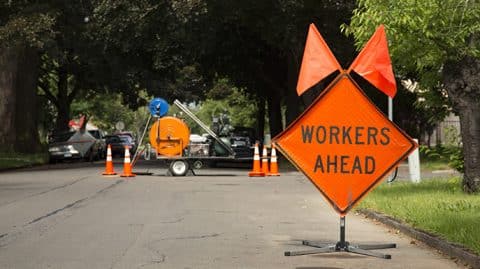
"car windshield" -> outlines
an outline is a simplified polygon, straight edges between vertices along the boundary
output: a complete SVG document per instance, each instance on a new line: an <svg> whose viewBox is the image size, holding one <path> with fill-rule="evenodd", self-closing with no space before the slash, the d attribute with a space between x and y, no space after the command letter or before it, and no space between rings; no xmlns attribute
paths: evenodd
<svg viewBox="0 0 480 269"><path fill-rule="evenodd" d="M120 143L121 141L120 137L116 136L107 136L106 138L106 142L107 144Z"/></svg>
<svg viewBox="0 0 480 269"><path fill-rule="evenodd" d="M72 137L75 132L66 132L64 133L56 134L50 137L49 142L52 143L59 142L63 142L67 141Z"/></svg>
<svg viewBox="0 0 480 269"><path fill-rule="evenodd" d="M123 136L119 136L120 140L125 143L132 143L132 138L129 136L125 136L121 135Z"/></svg>
<svg viewBox="0 0 480 269"><path fill-rule="evenodd" d="M88 131L93 137L97 139L101 139L100 131L98 130L88 130Z"/></svg>

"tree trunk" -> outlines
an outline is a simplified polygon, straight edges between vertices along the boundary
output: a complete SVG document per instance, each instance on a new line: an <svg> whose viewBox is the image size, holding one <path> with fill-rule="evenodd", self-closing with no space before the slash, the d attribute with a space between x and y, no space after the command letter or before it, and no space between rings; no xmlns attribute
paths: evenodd
<svg viewBox="0 0 480 269"><path fill-rule="evenodd" d="M466 106L458 109L459 114L462 137L464 157L464 168L463 187L465 192L469 193L480 192L480 106L478 102L471 102Z"/></svg>
<svg viewBox="0 0 480 269"><path fill-rule="evenodd" d="M258 140L263 141L264 137L265 121L265 101L264 97L259 97L258 103L257 118L257 139L260 139Z"/></svg>
<svg viewBox="0 0 480 269"><path fill-rule="evenodd" d="M459 62L450 62L445 65L443 74L444 78L444 83L448 92L449 97L452 101L454 108L458 113L460 118L461 134L463 146L464 158L464 167L463 188L465 192L470 193L480 192L480 107L479 103L480 97L480 76L477 75L480 73L480 59L467 57Z"/></svg>
<svg viewBox="0 0 480 269"><path fill-rule="evenodd" d="M13 152L16 137L15 132L15 112L16 102L15 85L17 72L18 60L16 56L16 48L1 48L0 51L0 118L2 121L2 125L0 129L0 152Z"/></svg>
<svg viewBox="0 0 480 269"><path fill-rule="evenodd" d="M296 86L298 77L299 67L300 69L299 62L299 55L292 50L288 55L287 78L287 87L285 95L285 101L286 109L285 116L286 126L293 122L300 114L301 110L301 101L297 94L296 90Z"/></svg>
<svg viewBox="0 0 480 269"><path fill-rule="evenodd" d="M282 117L280 101L280 97L278 94L269 96L268 105L269 125L270 127L270 134L272 138L274 137L282 131Z"/></svg>
<svg viewBox="0 0 480 269"><path fill-rule="evenodd" d="M7 152L34 153L41 151L41 146L38 135L37 116L37 99L36 94L37 88L38 74L39 56L35 50L26 46L20 46L0 49L0 117L2 120L2 128L0 128L0 152Z"/></svg>
<svg viewBox="0 0 480 269"><path fill-rule="evenodd" d="M17 76L16 90L17 100L15 117L16 127L16 136L15 151L18 152L24 153L41 152L41 146L38 133L37 98L37 87L39 72L38 74L40 59L39 54L35 49L29 48L25 48L19 55L18 75Z"/></svg>
<svg viewBox="0 0 480 269"><path fill-rule="evenodd" d="M56 123L55 132L61 132L69 130L68 123L70 119L70 105L68 93L68 74L67 70L64 65L61 65L58 70L58 92L56 105L57 107L57 116Z"/></svg>

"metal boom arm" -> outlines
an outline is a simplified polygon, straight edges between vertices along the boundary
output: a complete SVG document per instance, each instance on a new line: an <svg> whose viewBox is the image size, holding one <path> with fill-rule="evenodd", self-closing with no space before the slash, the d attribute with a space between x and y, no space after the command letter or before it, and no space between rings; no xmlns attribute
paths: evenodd
<svg viewBox="0 0 480 269"><path fill-rule="evenodd" d="M177 107L190 117L193 120L203 129L210 135L223 147L232 155L234 155L234 153L230 146L229 146L222 141L212 130L211 131L207 125L206 125L194 114L185 106L179 101L175 99L174 103Z"/></svg>

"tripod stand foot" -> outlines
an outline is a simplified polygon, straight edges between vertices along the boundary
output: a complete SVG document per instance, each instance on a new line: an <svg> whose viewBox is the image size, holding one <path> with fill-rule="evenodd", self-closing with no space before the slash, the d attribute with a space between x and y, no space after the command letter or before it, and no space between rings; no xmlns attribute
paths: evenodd
<svg viewBox="0 0 480 269"><path fill-rule="evenodd" d="M363 244L355 245L355 247L366 250L384 249L392 248L396 248L396 244L394 243L391 243L387 244Z"/></svg>
<svg viewBox="0 0 480 269"><path fill-rule="evenodd" d="M284 256L294 256L316 254L324 253L343 252L348 252L363 255L386 259L391 259L391 255L387 254L379 253L369 250L392 248L396 248L396 244L371 244L355 245L351 245L347 242L338 241L336 245L315 241L303 240L301 245L311 246L317 249L306 250L292 251L288 251L284 252Z"/></svg>
<svg viewBox="0 0 480 269"><path fill-rule="evenodd" d="M386 259L391 259L391 255L390 254L386 254L380 253L375 252L360 248L356 247L349 246L346 250L348 252L364 255L369 256Z"/></svg>
<svg viewBox="0 0 480 269"><path fill-rule="evenodd" d="M320 248L326 247L333 244L329 243L321 242L317 241L303 240L302 243L303 245L315 247Z"/></svg>
<svg viewBox="0 0 480 269"><path fill-rule="evenodd" d="M303 240L301 245L304 245L316 248L317 249L294 251L288 251L284 252L284 256L294 256L303 255L324 253L339 252L349 252L369 256L386 259L391 259L391 255L387 254L379 253L371 251L369 250L392 248L396 248L396 244L392 243L386 244L366 244L352 245L347 241L345 239L345 216L340 216L340 240L335 244L324 243L317 241Z"/></svg>
<svg viewBox="0 0 480 269"><path fill-rule="evenodd" d="M333 245L331 246L329 246L316 249L309 250L291 251L285 251L284 254L286 256L296 256L313 254L326 253L336 252L335 251L335 246Z"/></svg>

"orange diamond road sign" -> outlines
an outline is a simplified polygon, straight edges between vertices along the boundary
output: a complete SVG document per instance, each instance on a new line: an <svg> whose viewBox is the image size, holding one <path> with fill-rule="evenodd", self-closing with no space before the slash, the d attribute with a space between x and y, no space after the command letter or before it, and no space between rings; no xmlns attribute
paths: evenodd
<svg viewBox="0 0 480 269"><path fill-rule="evenodd" d="M370 100L348 74L343 73L330 85L300 117L273 140L280 151L308 177L334 208L338 212L342 215L346 214L349 210L392 170L416 148L417 144L397 126L389 120L385 116Z"/></svg>

